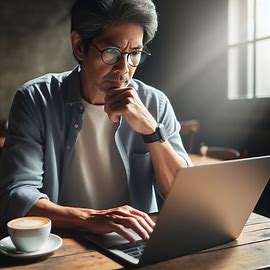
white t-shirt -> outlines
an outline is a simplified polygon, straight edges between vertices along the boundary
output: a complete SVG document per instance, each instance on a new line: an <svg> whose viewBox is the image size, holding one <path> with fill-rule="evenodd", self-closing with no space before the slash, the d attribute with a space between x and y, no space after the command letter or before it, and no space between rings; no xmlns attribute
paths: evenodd
<svg viewBox="0 0 270 270"><path fill-rule="evenodd" d="M85 110L83 126L78 136L75 147L74 159L72 160L65 176L62 194L60 204L64 205L91 208L94 209L106 209L126 204L130 204L128 188L127 183L127 179L121 158L115 143L114 134L114 129L107 115L104 111L104 106L99 106L90 104L83 100Z"/></svg>

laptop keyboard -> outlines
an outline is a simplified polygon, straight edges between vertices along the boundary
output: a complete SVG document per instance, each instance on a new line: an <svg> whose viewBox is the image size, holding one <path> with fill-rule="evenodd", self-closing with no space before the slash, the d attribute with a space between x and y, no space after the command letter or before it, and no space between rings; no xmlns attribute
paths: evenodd
<svg viewBox="0 0 270 270"><path fill-rule="evenodd" d="M146 244L147 243L142 240L140 240L133 243L128 243L120 245L113 247L113 249L117 249L137 259L140 258L144 249Z"/></svg>

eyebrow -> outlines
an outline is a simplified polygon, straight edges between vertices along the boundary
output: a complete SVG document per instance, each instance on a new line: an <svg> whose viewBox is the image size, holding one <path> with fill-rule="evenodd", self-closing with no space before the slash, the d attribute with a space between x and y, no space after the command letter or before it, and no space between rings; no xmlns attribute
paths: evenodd
<svg viewBox="0 0 270 270"><path fill-rule="evenodd" d="M135 47L130 48L132 49L130 50L134 50L143 49L144 46L143 45L139 45Z"/></svg>
<svg viewBox="0 0 270 270"><path fill-rule="evenodd" d="M101 39L100 42L106 46L111 47L119 48L121 47L112 41L113 40L108 39L104 38L106 39ZM144 47L141 43L141 45L138 45L131 48L131 50L142 49Z"/></svg>

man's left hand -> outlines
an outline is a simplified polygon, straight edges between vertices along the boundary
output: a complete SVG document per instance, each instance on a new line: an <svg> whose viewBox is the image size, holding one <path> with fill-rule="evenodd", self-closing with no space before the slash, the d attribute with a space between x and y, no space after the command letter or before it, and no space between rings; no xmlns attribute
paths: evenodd
<svg viewBox="0 0 270 270"><path fill-rule="evenodd" d="M137 132L143 134L150 134L154 132L158 123L156 121L144 105L140 99L134 88L130 87L125 88L115 88L108 91L105 97L105 107L104 109L112 123L117 123L122 115L123 116L132 129Z"/></svg>

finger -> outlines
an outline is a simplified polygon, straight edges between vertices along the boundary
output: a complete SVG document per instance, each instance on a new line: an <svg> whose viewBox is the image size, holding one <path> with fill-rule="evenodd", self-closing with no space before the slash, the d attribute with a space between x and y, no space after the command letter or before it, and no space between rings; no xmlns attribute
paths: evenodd
<svg viewBox="0 0 270 270"><path fill-rule="evenodd" d="M137 215L143 218L151 228L154 228L155 226L155 222L151 219L149 215L141 211L134 208L131 208L130 211L131 214Z"/></svg>
<svg viewBox="0 0 270 270"><path fill-rule="evenodd" d="M132 233L133 232L131 232L121 224L113 223L111 223L112 231L113 231L124 237L124 238L133 243L136 242L136 238L135 237Z"/></svg>
<svg viewBox="0 0 270 270"><path fill-rule="evenodd" d="M118 122L120 117L121 116L125 116L128 111L128 101L124 100L126 101L121 101L116 103L109 106L105 106L104 109L104 110L108 115L109 118L112 123Z"/></svg>
<svg viewBox="0 0 270 270"><path fill-rule="evenodd" d="M148 215L142 212L138 211L139 213L139 215L130 213L130 211L133 208L129 209L128 208L129 213L127 214L123 214L130 218L134 218L140 225L142 227L146 230L148 234L151 234L153 231L153 227L149 225L144 216L148 217Z"/></svg>
<svg viewBox="0 0 270 270"><path fill-rule="evenodd" d="M133 101L129 98L124 98L126 99L116 100L114 102L110 102L109 104L109 102L105 103L104 110L106 113L110 113L110 111L114 111L118 109L118 110L122 108L122 109L127 107L125 106Z"/></svg>
<svg viewBox="0 0 270 270"><path fill-rule="evenodd" d="M105 102L111 101L112 99L112 101L116 99L128 97L133 97L133 90L131 89L113 89L109 91L108 91L105 96Z"/></svg>
<svg viewBox="0 0 270 270"><path fill-rule="evenodd" d="M107 91L107 95L111 96L116 95L122 92L130 91L131 92L135 91L136 90L132 87L124 87L120 88L112 88Z"/></svg>
<svg viewBox="0 0 270 270"><path fill-rule="evenodd" d="M119 215L125 216L128 217L132 217L133 215L142 217L152 229L153 228L155 227L155 222L151 219L149 215L144 212L143 212L128 205L125 205L120 207L112 209L113 212Z"/></svg>
<svg viewBox="0 0 270 270"><path fill-rule="evenodd" d="M114 123L118 123L120 119L120 116L116 115L113 115L109 117L110 120L112 124Z"/></svg>
<svg viewBox="0 0 270 270"><path fill-rule="evenodd" d="M140 224L137 220L136 218L132 217L122 217L116 220L116 222L118 222L123 225L124 225L124 227L132 229L133 231L139 235L142 239L146 241L149 240L150 237L148 232Z"/></svg>
<svg viewBox="0 0 270 270"><path fill-rule="evenodd" d="M113 110L120 109L127 109L126 105L129 104L135 104L136 100L135 102L134 96L133 98L130 94L126 93L123 93L125 94L118 95L111 98L105 99L104 110L107 114L108 113Z"/></svg>
<svg viewBox="0 0 270 270"><path fill-rule="evenodd" d="M107 112L108 117L111 123L115 123L119 122L120 118L123 114L122 114L121 110L115 111L111 111L111 110Z"/></svg>
<svg viewBox="0 0 270 270"><path fill-rule="evenodd" d="M153 231L153 229L147 222L143 217L135 215L132 215L133 218L137 220L137 221L140 225L142 227L146 230L148 234L151 234Z"/></svg>
<svg viewBox="0 0 270 270"><path fill-rule="evenodd" d="M150 238L149 234L152 233L152 228L149 228L149 227L146 223L141 220L139 222L138 218L143 219L142 217L135 217L129 213L129 207L127 206L123 206L118 208L112 209L111 213L106 217L108 217L115 223L119 224L124 225L124 227L132 229L135 232L143 239L146 241Z"/></svg>
<svg viewBox="0 0 270 270"><path fill-rule="evenodd" d="M123 217L115 215L116 214L107 213L105 213L109 211L102 211L102 213L99 213L90 219L88 220L89 230L94 233L97 234L101 234L115 232L119 234L129 241L131 242L135 242L137 240L136 239L133 233L129 230L129 226L124 226L123 224L127 223L123 221Z"/></svg>

